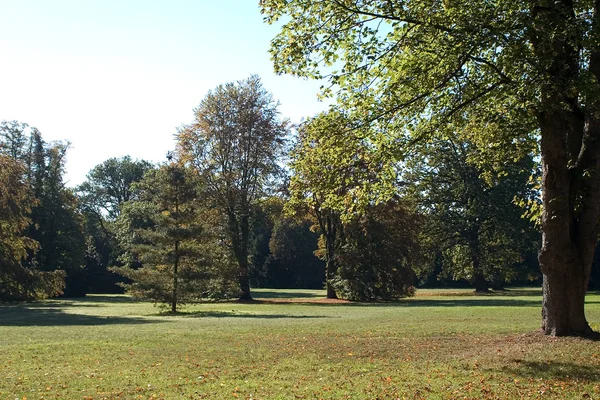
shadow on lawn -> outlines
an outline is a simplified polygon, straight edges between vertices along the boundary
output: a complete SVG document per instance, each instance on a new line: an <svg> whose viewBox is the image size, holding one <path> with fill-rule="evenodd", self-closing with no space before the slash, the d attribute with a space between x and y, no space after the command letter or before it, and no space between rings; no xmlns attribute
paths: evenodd
<svg viewBox="0 0 600 400"><path fill-rule="evenodd" d="M401 308L412 307L416 308L439 307L537 307L541 306L541 300L509 299L495 299L491 298L485 299L472 298L456 299L413 299L384 302L336 302L332 303L313 301L294 301L286 302L280 301L276 302L262 301L256 303L291 305L300 305L330 307L361 307L384 308L391 308L396 307Z"/></svg>
<svg viewBox="0 0 600 400"><path fill-rule="evenodd" d="M568 362L561 362L551 361L547 362L527 361L515 360L517 365L513 367L506 367L502 368L502 372L509 372L527 378L559 379L580 380L586 380L594 382L600 382L600 370L595 366L581 365Z"/></svg>
<svg viewBox="0 0 600 400"><path fill-rule="evenodd" d="M89 295L85 297L77 298L72 299L80 302L91 303L134 303L138 302L138 301L126 295L97 295Z"/></svg>
<svg viewBox="0 0 600 400"><path fill-rule="evenodd" d="M279 314L261 314L241 313L234 311L199 311L195 312L183 312L176 315L193 318L241 318L264 319L306 319L329 318L336 318L331 316L303 315Z"/></svg>
<svg viewBox="0 0 600 400"><path fill-rule="evenodd" d="M65 313L61 308L65 306L63 303L54 304L50 303L33 303L31 304L24 304L0 306L0 326L69 326L80 325L91 326L121 324L135 324L154 323L159 321L138 318L130 318L106 316L99 316ZM71 303L65 305L72 308Z"/></svg>
<svg viewBox="0 0 600 400"><path fill-rule="evenodd" d="M319 298L323 296L319 293L311 292L303 292L295 290L293 292L277 291L261 290L252 294L257 300L268 299L296 298Z"/></svg>

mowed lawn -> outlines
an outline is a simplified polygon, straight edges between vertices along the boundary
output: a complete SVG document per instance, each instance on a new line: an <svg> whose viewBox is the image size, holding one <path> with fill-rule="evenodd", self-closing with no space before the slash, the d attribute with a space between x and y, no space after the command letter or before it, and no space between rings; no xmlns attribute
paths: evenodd
<svg viewBox="0 0 600 400"><path fill-rule="evenodd" d="M254 296L261 301L249 304L226 302L199 304L185 307L179 316L163 315L152 304L133 301L125 296L89 296L84 299L54 300L24 305L0 305L0 399L337 399L505 399L509 398L600 399L600 342L574 338L547 338L536 332L540 322L541 294L538 289L514 289L498 295L475 296L466 290L420 290L416 297L399 302L374 304L322 301L323 291L295 290L254 290ZM598 330L600 323L600 294L588 294L587 313L590 322Z"/></svg>

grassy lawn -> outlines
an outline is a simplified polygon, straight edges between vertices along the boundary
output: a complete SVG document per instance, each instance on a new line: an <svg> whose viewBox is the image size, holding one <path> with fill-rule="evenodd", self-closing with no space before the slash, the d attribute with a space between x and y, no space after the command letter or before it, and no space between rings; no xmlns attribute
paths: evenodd
<svg viewBox="0 0 600 400"><path fill-rule="evenodd" d="M422 290L413 298L393 303L371 304L321 301L324 292L307 290L254 290L254 295L260 302L249 304L230 302L201 304L187 307L177 316L161 315L159 309L147 303L134 302L124 296L95 296L74 300L55 300L25 305L0 305L0 399L287 399L403 399L504 399L509 398L600 399L600 343L576 338L546 338L535 332L540 322L541 291L532 289L514 290L497 295L474 296L467 290ZM600 294L589 294L587 300L587 317L596 329L600 329Z"/></svg>

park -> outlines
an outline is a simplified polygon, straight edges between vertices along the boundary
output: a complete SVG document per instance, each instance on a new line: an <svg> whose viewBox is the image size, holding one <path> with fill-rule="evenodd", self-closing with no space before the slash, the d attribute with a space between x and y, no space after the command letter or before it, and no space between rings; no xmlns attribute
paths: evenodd
<svg viewBox="0 0 600 400"><path fill-rule="evenodd" d="M415 297L396 302L364 303L325 299L323 290L256 290L253 303L213 302L191 305L175 316L162 312L150 303L136 302L122 295L91 295L82 299L58 299L37 303L0 306L0 375L0 397L8 399L286 399L293 398L322 399L591 399L600 397L600 345L587 339L546 337L539 331L540 289L516 288L505 292L476 297L471 290L441 289L418 291ZM591 321L600 322L600 294L590 293L587 298L587 312Z"/></svg>
<svg viewBox="0 0 600 400"><path fill-rule="evenodd" d="M0 24L0 49L8 56L0 85L0 398L13 399L438 399L600 399L600 1L535 0L530 2L475 0L262 0L256 1L191 2L181 6L106 2L5 7L5 24Z"/></svg>

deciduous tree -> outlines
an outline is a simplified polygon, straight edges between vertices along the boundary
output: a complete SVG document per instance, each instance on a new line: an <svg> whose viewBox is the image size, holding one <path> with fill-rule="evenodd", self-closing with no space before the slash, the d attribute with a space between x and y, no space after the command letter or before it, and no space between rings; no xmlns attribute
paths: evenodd
<svg viewBox="0 0 600 400"><path fill-rule="evenodd" d="M280 170L279 157L282 153L285 137L288 133L288 121L279 119L278 104L264 88L257 76L252 76L246 80L224 84L209 92L194 111L195 121L182 127L177 134L179 152L183 160L190 163L199 171L206 189L206 194L226 218L231 245L238 264L238 279L240 287L240 300L251 300L248 271L251 215L255 203L268 192Z"/></svg>
<svg viewBox="0 0 600 400"><path fill-rule="evenodd" d="M284 19L281 31L271 44L276 72L313 77L326 77L334 90L340 101L358 120L383 127L403 151L412 140L423 140L463 111L478 118L481 126L507 120L497 136L488 136L491 146L518 141L529 135L539 140L542 164L543 213L541 218L542 242L539 257L543 280L542 328L547 335L584 335L592 333L583 309L598 232L600 213L600 72L600 3L587 1L554 0L516 1L462 0L453 1L395 0L324 0L310 1L260 0L267 23Z"/></svg>
<svg viewBox="0 0 600 400"><path fill-rule="evenodd" d="M336 253L342 243L342 215L350 219L365 209L371 200L388 196L395 192L395 182L396 172L393 165L385 162L385 152L368 138L364 127L354 127L346 115L338 111L332 111L327 113L323 113L305 122L299 129L297 143L292 151L290 166L291 171L290 190L291 196L287 208L292 214L296 209L307 210L314 216L323 238L324 246L323 258L326 262L326 285L328 298L337 298L332 282L337 272Z"/></svg>

